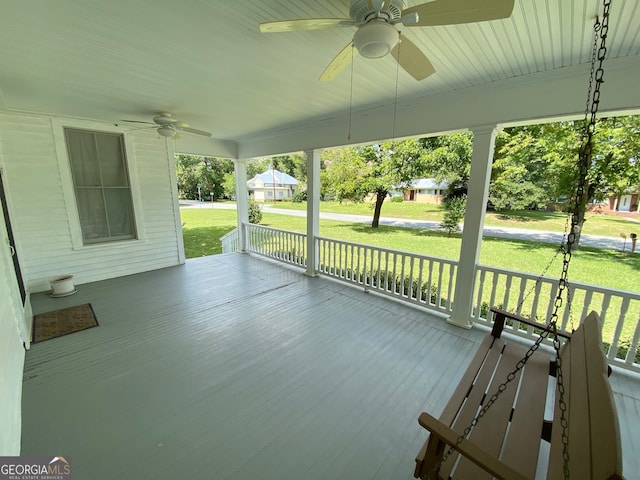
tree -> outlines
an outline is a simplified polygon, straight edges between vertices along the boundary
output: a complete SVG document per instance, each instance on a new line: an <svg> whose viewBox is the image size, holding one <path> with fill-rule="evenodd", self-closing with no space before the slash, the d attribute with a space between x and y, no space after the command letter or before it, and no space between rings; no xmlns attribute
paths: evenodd
<svg viewBox="0 0 640 480"><path fill-rule="evenodd" d="M428 175L434 176L437 182L447 181L450 186L452 185L456 188L466 188L469 180L471 160L473 148L473 137L471 132L461 132L437 137L432 137L420 139L420 142L424 149L425 169Z"/></svg>
<svg viewBox="0 0 640 480"><path fill-rule="evenodd" d="M542 125L515 127L507 129L497 136L490 199L497 206L514 209L533 204L541 204L547 201L574 198L579 182L578 156L583 126L583 121L567 121ZM596 125L592 152L586 179L583 185L584 197L578 208L578 224L576 230L576 247L578 243L587 205L591 201L600 200L627 192L640 184L640 139L640 115L602 119Z"/></svg>
<svg viewBox="0 0 640 480"><path fill-rule="evenodd" d="M222 185L224 190L225 197L230 198L236 198L236 181L235 172L230 172L225 174Z"/></svg>
<svg viewBox="0 0 640 480"><path fill-rule="evenodd" d="M603 119L596 128L595 140L597 148L594 153L595 158L590 175L590 179L593 186L593 199L602 200L611 196L617 196L627 193L640 186L640 116L628 116Z"/></svg>
<svg viewBox="0 0 640 480"><path fill-rule="evenodd" d="M271 164L275 169L288 174L296 179L301 184L306 184L307 173L306 166L306 157L304 153L297 153L289 155L272 157Z"/></svg>
<svg viewBox="0 0 640 480"><path fill-rule="evenodd" d="M558 178L549 176L549 164L553 158L557 157L557 150L561 143L558 138L548 138L550 131L547 125L528 126L509 128L497 135L489 194L489 200L497 210L520 210L528 208L543 208L556 190L551 180ZM572 140L575 135L571 134ZM545 128L547 133L545 137Z"/></svg>
<svg viewBox="0 0 640 480"><path fill-rule="evenodd" d="M392 188L407 186L410 181L423 176L425 171L424 167L423 148L419 140L412 139L402 141L381 143L367 146L328 150L323 153L323 160L325 168L322 174L322 182L326 188L325 193L329 193L339 201L349 200L357 202L364 201L367 196L373 195L375 200L372 228L378 228L382 204Z"/></svg>
<svg viewBox="0 0 640 480"><path fill-rule="evenodd" d="M198 185L200 188L200 198L207 199L211 198L215 199L220 198L224 195L225 189L223 185L226 173L233 172L233 161L226 159L188 155L178 155L176 159L176 169L179 193L183 198L192 199L199 199L198 190Z"/></svg>
<svg viewBox="0 0 640 480"><path fill-rule="evenodd" d="M255 175L263 173L270 167L271 163L270 159L266 158L260 159L253 159L247 162L246 166L246 170L247 180L252 179Z"/></svg>
<svg viewBox="0 0 640 480"><path fill-rule="evenodd" d="M552 201L558 198L570 198L576 191L578 156L583 121L568 121L540 125L509 128L497 136L492 181L495 182L503 172L517 166L526 168L527 172L524 179L545 190ZM640 156L640 116L628 116L602 119L598 122L595 129L593 152L587 178L586 192L588 201L605 199L610 196L623 193L637 186L640 176L638 160Z"/></svg>

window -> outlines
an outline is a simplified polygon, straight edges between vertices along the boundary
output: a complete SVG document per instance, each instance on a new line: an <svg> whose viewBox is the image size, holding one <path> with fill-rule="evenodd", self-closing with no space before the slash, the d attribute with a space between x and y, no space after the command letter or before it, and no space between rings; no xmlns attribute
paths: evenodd
<svg viewBox="0 0 640 480"><path fill-rule="evenodd" d="M65 128L65 137L71 168L75 196L79 217L83 243L88 244L101 243L136 238L135 221L123 138L122 134L115 134Z"/></svg>

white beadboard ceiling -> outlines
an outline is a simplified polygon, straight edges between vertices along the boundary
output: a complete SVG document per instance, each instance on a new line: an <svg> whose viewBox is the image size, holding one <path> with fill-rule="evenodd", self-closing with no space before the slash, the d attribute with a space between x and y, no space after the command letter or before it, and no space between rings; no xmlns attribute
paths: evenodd
<svg viewBox="0 0 640 480"><path fill-rule="evenodd" d="M353 28L271 34L259 33L259 22L310 17L348 17L349 0L104 0L0 0L0 110L36 112L118 123L122 119L149 120L155 112L170 111L196 128L212 131L215 138L237 146L237 153L273 153L291 149L348 144L349 119L360 141L379 134L388 137L438 129L402 124L403 112L427 98L434 106L442 97L455 101L455 92L478 91L496 86L505 91L510 85L541 84L548 78L561 78L561 72L584 72L575 87L584 98L591 48L593 19L601 10L600 0L517 0L511 19L457 26L406 28L402 32L430 57L437 73L419 83L397 67L391 57L375 60L356 58L352 71L348 68L333 82L317 81L322 70L355 33ZM607 56L619 68L635 73L640 62L640 0L612 0ZM637 76L629 85L623 108L640 109L640 88ZM327 133L314 146L311 131L326 127ZM511 117L525 119L521 113L512 112ZM304 131L298 140L290 133ZM423 0L407 0L408 7ZM380 124L379 130L363 127ZM398 121L388 120L394 111ZM258 147L256 139L266 140Z"/></svg>

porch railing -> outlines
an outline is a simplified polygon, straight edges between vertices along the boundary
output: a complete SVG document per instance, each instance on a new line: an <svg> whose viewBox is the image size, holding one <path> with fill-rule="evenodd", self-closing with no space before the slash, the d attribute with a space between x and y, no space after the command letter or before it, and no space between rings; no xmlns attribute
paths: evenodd
<svg viewBox="0 0 640 480"><path fill-rule="evenodd" d="M237 228L220 237L220 240L222 244L222 253L231 253L239 251L239 234Z"/></svg>
<svg viewBox="0 0 640 480"><path fill-rule="evenodd" d="M247 244L247 250L251 252L289 264L305 268L306 266L306 235L301 233L277 229L254 224L246 224Z"/></svg>
<svg viewBox="0 0 640 480"><path fill-rule="evenodd" d="M398 298L446 314L451 313L451 299L458 262L406 252L322 237L317 237L319 260L317 268L318 273L349 282L369 290Z"/></svg>
<svg viewBox="0 0 640 480"><path fill-rule="evenodd" d="M445 314L452 313L455 282L458 262L451 260L322 237L316 239L317 258L316 271L323 275ZM569 288L572 309L566 308L566 304L559 309L560 328L570 331L590 310L597 310L603 322L603 340L606 344L608 358L611 364L640 372L638 345L640 341L640 294L571 281ZM493 306L539 321L542 327L551 316L558 287L558 279L480 265L477 267L472 317L475 322L488 325L492 323L489 308ZM306 234L250 224L246 226L248 251L306 269ZM514 334L531 339L537 338L539 330L532 327L524 327L516 323L505 327Z"/></svg>
<svg viewBox="0 0 640 480"><path fill-rule="evenodd" d="M603 324L603 341L608 346L607 355L610 363L640 371L638 360L638 348L640 333L640 293L619 290L577 282L570 282L568 289L571 307L567 309L567 303L563 304L559 310L559 328L568 331L575 329L577 325L590 311L595 310L599 315ZM476 271L476 285L474 299L473 319L477 322L491 324L486 314L489 306L495 306L537 321L544 325L551 317L559 285L558 279L537 276L520 272L479 265ZM524 337L532 337L538 335L533 327L526 327L516 324L505 326L505 330Z"/></svg>

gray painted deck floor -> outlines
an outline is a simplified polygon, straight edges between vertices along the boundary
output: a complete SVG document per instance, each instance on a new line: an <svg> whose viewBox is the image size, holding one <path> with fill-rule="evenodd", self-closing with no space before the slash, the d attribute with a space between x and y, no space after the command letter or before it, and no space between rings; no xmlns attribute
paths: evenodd
<svg viewBox="0 0 640 480"><path fill-rule="evenodd" d="M309 278L297 270L247 255L233 254L190 260L183 266L79 286L76 296L54 299L42 294L32 296L34 314L90 301L100 322L100 327L32 346L26 358L23 398L23 455L61 455L71 457L75 479L411 479L414 457L426 436L416 423L420 411L440 412L485 332L478 327L466 332L420 310L322 278ZM612 378L621 420L627 478L638 478L640 442L640 384L637 377L615 373Z"/></svg>

